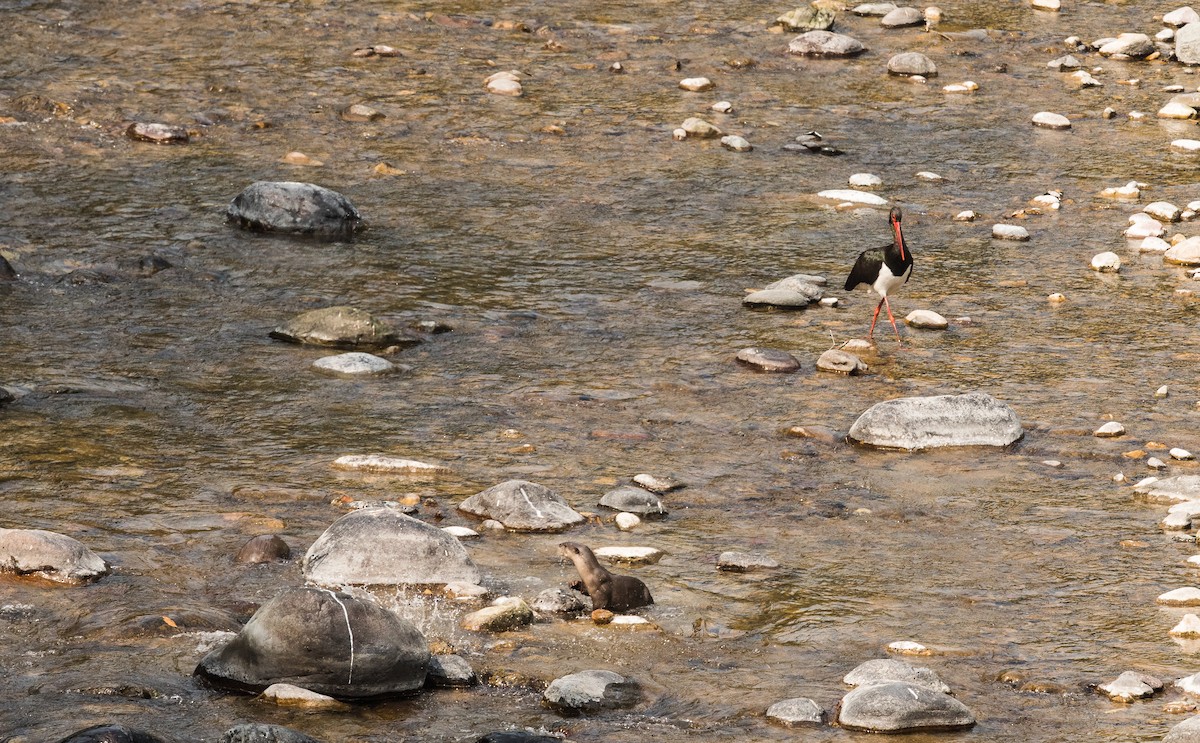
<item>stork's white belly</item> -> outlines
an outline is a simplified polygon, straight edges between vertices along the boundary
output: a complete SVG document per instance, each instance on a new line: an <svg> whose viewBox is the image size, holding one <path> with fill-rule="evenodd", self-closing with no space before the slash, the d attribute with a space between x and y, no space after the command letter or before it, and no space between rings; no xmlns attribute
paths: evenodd
<svg viewBox="0 0 1200 743"><path fill-rule="evenodd" d="M910 264L901 275L897 276L890 271L886 263L880 265L879 275L871 286L874 292L882 296L886 296L890 293L900 288L907 280L912 268Z"/></svg>

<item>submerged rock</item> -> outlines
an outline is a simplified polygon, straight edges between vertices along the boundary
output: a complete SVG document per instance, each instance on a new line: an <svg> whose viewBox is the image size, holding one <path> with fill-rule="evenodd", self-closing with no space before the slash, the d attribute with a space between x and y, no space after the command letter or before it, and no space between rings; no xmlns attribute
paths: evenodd
<svg viewBox="0 0 1200 743"><path fill-rule="evenodd" d="M291 182L270 182L260 181L252 184L232 200L226 211L227 218L242 228L254 231L295 233L337 238L350 236L363 226L363 220L348 199L339 193L311 183Z"/></svg>
<svg viewBox="0 0 1200 743"><path fill-rule="evenodd" d="M629 706L635 703L640 695L637 685L618 673L605 670L589 670L554 679L544 692L543 697L547 704L560 710L594 712L602 709Z"/></svg>
<svg viewBox="0 0 1200 743"><path fill-rule="evenodd" d="M640 487L624 486L605 493L599 502L601 506L624 512L643 515L649 518L661 518L668 514L660 498L653 493Z"/></svg>
<svg viewBox="0 0 1200 743"><path fill-rule="evenodd" d="M853 354L837 349L828 349L817 359L816 368L821 371L851 375L859 374L868 370L868 366Z"/></svg>
<svg viewBox="0 0 1200 743"><path fill-rule="evenodd" d="M369 508L348 513L330 525L309 549L302 562L305 579L320 585L431 585L457 582L478 583L483 576L458 540L440 529L390 508Z"/></svg>
<svg viewBox="0 0 1200 743"><path fill-rule="evenodd" d="M458 509L474 515L497 520L510 530L521 531L560 531L582 522L585 518L570 507L562 497L548 488L539 484L520 480L510 480L471 496L458 505Z"/></svg>
<svg viewBox="0 0 1200 743"><path fill-rule="evenodd" d="M409 344L417 342L414 338L403 337L391 326L374 318L369 312L348 306L336 306L305 312L270 332L271 338L288 342L312 345L342 347L382 347L404 343Z"/></svg>
<svg viewBox="0 0 1200 743"><path fill-rule="evenodd" d="M106 562L90 549L72 537L44 530L30 529L0 529L0 573L11 573L23 576L29 575L60 583L83 584L94 582L109 573L110 569Z"/></svg>
<svg viewBox="0 0 1200 743"><path fill-rule="evenodd" d="M877 447L913 450L950 446L1006 446L1018 440L1023 434L1019 419L1011 407L984 393L974 392L968 394L901 398L876 404L862 414L851 427L848 435L851 440Z"/></svg>
<svg viewBox="0 0 1200 743"><path fill-rule="evenodd" d="M790 11L778 17L775 23L790 32L819 31L827 31L834 25L835 15L833 11L823 8L818 8L807 6Z"/></svg>
<svg viewBox="0 0 1200 743"><path fill-rule="evenodd" d="M1171 503L1186 501L1200 500L1200 475L1180 475L1159 479L1153 478L1135 485L1134 490L1153 502Z"/></svg>
<svg viewBox="0 0 1200 743"><path fill-rule="evenodd" d="M235 556L235 562L242 564L251 564L264 563L290 559L290 548L284 540L276 535L260 535L251 539L244 544Z"/></svg>
<svg viewBox="0 0 1200 743"><path fill-rule="evenodd" d="M423 687L430 655L425 637L410 623L375 604L342 593L316 588L287 588L261 607L233 640L203 657L194 673L218 686L260 690L277 683L286 683L338 698L358 698L403 693Z"/></svg>
<svg viewBox="0 0 1200 743"><path fill-rule="evenodd" d="M806 724L821 724L824 719L824 713L820 706L813 700L808 698L793 698L772 704L766 711L766 717L770 720L788 727L793 727Z"/></svg>
<svg viewBox="0 0 1200 743"><path fill-rule="evenodd" d="M271 724L251 723L236 726L226 731L220 739L220 743L321 743L316 739L286 727Z"/></svg>
<svg viewBox="0 0 1200 743"><path fill-rule="evenodd" d="M745 572L757 570L778 568L780 564L775 560L762 554L727 551L718 555L717 566L719 570L730 572Z"/></svg>
<svg viewBox="0 0 1200 743"><path fill-rule="evenodd" d="M938 74L935 64L925 55L915 52L906 52L891 57L887 64L887 69L890 74L907 76L916 75L927 77L933 77Z"/></svg>
<svg viewBox="0 0 1200 743"><path fill-rule="evenodd" d="M842 727L871 732L905 732L921 730L940 730L970 728L976 723L972 713L964 704L948 694L932 690L924 686L902 682L871 684L854 689L843 698L839 707L837 721Z"/></svg>
<svg viewBox="0 0 1200 743"><path fill-rule="evenodd" d="M795 55L844 57L857 55L865 51L864 45L853 37L822 30L808 32L797 37L790 42L787 52Z"/></svg>
<svg viewBox="0 0 1200 743"><path fill-rule="evenodd" d="M800 363L791 353L777 349L747 348L739 351L736 355L736 360L744 364L765 372L781 372L785 373L798 371L801 367Z"/></svg>
<svg viewBox="0 0 1200 743"><path fill-rule="evenodd" d="M159 144L182 144L189 142L189 134L185 127L156 123L133 123L126 130L126 135L131 139Z"/></svg>
<svg viewBox="0 0 1200 743"><path fill-rule="evenodd" d="M150 733L121 725L111 724L101 724L81 730L62 739L57 743L165 743L164 740Z"/></svg>
<svg viewBox="0 0 1200 743"><path fill-rule="evenodd" d="M385 359L372 354L361 352L350 352L331 356L323 357L313 362L312 366L321 371L336 375L355 376L377 375L386 373L396 370L396 365Z"/></svg>

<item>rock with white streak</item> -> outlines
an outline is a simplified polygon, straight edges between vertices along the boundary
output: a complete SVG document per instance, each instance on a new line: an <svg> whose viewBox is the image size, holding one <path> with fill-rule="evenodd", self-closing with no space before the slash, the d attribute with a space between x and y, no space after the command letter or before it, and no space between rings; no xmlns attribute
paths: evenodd
<svg viewBox="0 0 1200 743"><path fill-rule="evenodd" d="M1030 239L1030 235L1026 229L1018 225L998 224L994 224L992 230L992 234L993 238L997 239L1017 241L1026 241Z"/></svg>
<svg viewBox="0 0 1200 743"><path fill-rule="evenodd" d="M1121 262L1119 257L1116 253L1109 251L1105 251L1094 256L1091 260L1091 268L1099 272L1108 272L1115 273L1119 271L1121 267Z"/></svg>
<svg viewBox="0 0 1200 743"><path fill-rule="evenodd" d="M507 529L517 531L554 532L563 530L584 521L584 517L570 507L564 499L552 490L539 484L520 480L511 480L499 484L467 498L457 507L463 512L500 521Z"/></svg>
<svg viewBox="0 0 1200 743"><path fill-rule="evenodd" d="M1032 124L1038 127L1059 130L1071 129L1071 122L1064 116L1055 113L1042 111L1036 114L1032 118Z"/></svg>

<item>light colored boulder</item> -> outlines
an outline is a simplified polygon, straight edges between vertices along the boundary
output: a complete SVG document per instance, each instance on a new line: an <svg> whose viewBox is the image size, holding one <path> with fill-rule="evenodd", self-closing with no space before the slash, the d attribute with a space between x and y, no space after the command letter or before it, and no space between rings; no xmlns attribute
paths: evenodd
<svg viewBox="0 0 1200 743"><path fill-rule="evenodd" d="M1019 419L1011 407L984 393L974 392L968 394L901 398L876 404L861 415L850 428L849 437L853 441L877 447L913 450L950 446L1006 446L1018 440L1023 434Z"/></svg>

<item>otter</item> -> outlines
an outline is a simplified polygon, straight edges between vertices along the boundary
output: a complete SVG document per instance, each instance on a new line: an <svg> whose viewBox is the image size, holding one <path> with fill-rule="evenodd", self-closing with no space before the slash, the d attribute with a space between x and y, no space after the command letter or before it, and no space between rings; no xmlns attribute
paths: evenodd
<svg viewBox="0 0 1200 743"><path fill-rule="evenodd" d="M607 609L611 611L627 610L655 603L647 587L641 580L630 576L614 575L601 566L590 547L574 542L564 542L559 545L559 553L573 562L592 601L593 609Z"/></svg>

